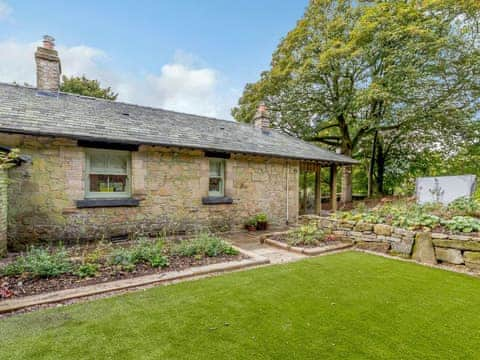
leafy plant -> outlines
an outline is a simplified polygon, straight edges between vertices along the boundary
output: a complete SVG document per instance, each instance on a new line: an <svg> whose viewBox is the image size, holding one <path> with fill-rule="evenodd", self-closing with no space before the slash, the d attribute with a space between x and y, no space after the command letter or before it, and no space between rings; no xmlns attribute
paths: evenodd
<svg viewBox="0 0 480 360"><path fill-rule="evenodd" d="M7 169L15 165L18 161L20 157L20 153L18 149L11 149L11 150L7 152L3 151L0 151L0 170L3 169Z"/></svg>
<svg viewBox="0 0 480 360"><path fill-rule="evenodd" d="M467 233L480 231L480 220L476 218L465 216L456 216L449 220L443 221L443 225L446 226L449 230Z"/></svg>
<svg viewBox="0 0 480 360"><path fill-rule="evenodd" d="M238 251L222 239L207 233L202 233L195 237L194 239L181 241L172 251L174 254L187 257L204 256L213 257L223 255L237 255Z"/></svg>
<svg viewBox="0 0 480 360"><path fill-rule="evenodd" d="M83 263L85 264L81 264L75 269L74 274L75 275L81 278L92 277L94 277L98 272L99 268L99 264L89 263Z"/></svg>
<svg viewBox="0 0 480 360"><path fill-rule="evenodd" d="M133 271L138 263L143 263L148 264L153 267L164 267L168 266L168 259L163 252L163 241L151 242L143 238L137 241L134 245L129 248L120 248L115 250L110 254L109 259L110 264L119 266L126 271Z"/></svg>
<svg viewBox="0 0 480 360"><path fill-rule="evenodd" d="M456 215L480 217L480 202L472 198L466 197L462 197L457 199L448 205L448 209Z"/></svg>
<svg viewBox="0 0 480 360"><path fill-rule="evenodd" d="M300 226L300 227L290 230L287 235L287 241L289 244L294 246L299 245L316 245L325 238L325 233L319 229L315 223L311 223L309 224Z"/></svg>
<svg viewBox="0 0 480 360"><path fill-rule="evenodd" d="M67 252L64 247L61 247L55 251L51 252L44 248L31 247L26 254L17 257L13 263L7 265L0 270L0 274L8 276L26 274L32 277L38 277L42 278L55 277L70 272L72 269L72 265Z"/></svg>
<svg viewBox="0 0 480 360"><path fill-rule="evenodd" d="M253 217L249 219L248 219L245 224L248 227L253 226L251 227L256 227L258 223L257 219L255 218L257 217Z"/></svg>
<svg viewBox="0 0 480 360"><path fill-rule="evenodd" d="M258 224L259 223L266 223L268 220L268 218L266 214L264 213L260 213L255 216L255 219Z"/></svg>

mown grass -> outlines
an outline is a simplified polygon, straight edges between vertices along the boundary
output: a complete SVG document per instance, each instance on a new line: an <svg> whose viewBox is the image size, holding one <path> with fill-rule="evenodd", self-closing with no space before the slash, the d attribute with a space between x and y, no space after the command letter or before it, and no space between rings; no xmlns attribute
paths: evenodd
<svg viewBox="0 0 480 360"><path fill-rule="evenodd" d="M0 359L458 359L480 359L480 279L356 252L348 252L284 265L274 266L184 283L66 307L46 310L0 320Z"/></svg>

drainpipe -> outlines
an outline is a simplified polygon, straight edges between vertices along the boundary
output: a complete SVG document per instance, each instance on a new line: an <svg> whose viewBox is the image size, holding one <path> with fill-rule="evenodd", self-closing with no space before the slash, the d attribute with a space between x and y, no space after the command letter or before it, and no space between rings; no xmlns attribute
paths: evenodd
<svg viewBox="0 0 480 360"><path fill-rule="evenodd" d="M289 162L290 161L286 160L286 224L288 227L289 223Z"/></svg>

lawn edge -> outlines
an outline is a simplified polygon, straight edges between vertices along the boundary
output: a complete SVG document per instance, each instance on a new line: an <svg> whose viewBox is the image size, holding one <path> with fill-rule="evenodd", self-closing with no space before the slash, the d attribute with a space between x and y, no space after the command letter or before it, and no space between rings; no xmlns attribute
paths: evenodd
<svg viewBox="0 0 480 360"><path fill-rule="evenodd" d="M373 255L385 258L418 265L425 267L461 274L478 279L480 274L462 269L455 268L447 265L437 264L429 264L420 262L412 259L395 256L388 254L373 251L364 249L359 249L355 247L349 250L353 251Z"/></svg>

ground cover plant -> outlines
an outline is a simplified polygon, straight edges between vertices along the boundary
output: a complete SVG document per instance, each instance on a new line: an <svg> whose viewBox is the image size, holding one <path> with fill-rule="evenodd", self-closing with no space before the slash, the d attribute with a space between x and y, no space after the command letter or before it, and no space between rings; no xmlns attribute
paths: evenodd
<svg viewBox="0 0 480 360"><path fill-rule="evenodd" d="M271 239L285 243L291 246L311 248L340 243L334 236L321 229L319 229L316 223L312 222L307 224L296 227L284 233L278 233L271 235Z"/></svg>
<svg viewBox="0 0 480 360"><path fill-rule="evenodd" d="M32 247L9 262L0 266L0 299L15 296L22 296L102 282L144 275L155 272L179 270L189 267L234 260L243 258L238 251L221 238L207 233L202 233L180 241L171 240L167 241L163 238L151 239L141 237L130 243L113 245L109 242L100 242L92 248L82 247L78 248L52 247Z"/></svg>
<svg viewBox="0 0 480 360"><path fill-rule="evenodd" d="M0 358L6 359L222 359L478 359L480 313L474 310L480 306L480 283L478 278L356 252L347 252L298 262L262 268L168 286L65 307L45 310L0 320Z"/></svg>
<svg viewBox="0 0 480 360"><path fill-rule="evenodd" d="M468 233L480 231L480 202L472 198L460 198L446 206L439 204L430 204L418 205L414 201L402 200L384 203L379 205L372 209L362 206L360 206L348 212L341 212L335 215L335 217L346 220L359 221L376 224L388 224L394 226L413 230L422 229L432 229L440 231L457 232Z"/></svg>

